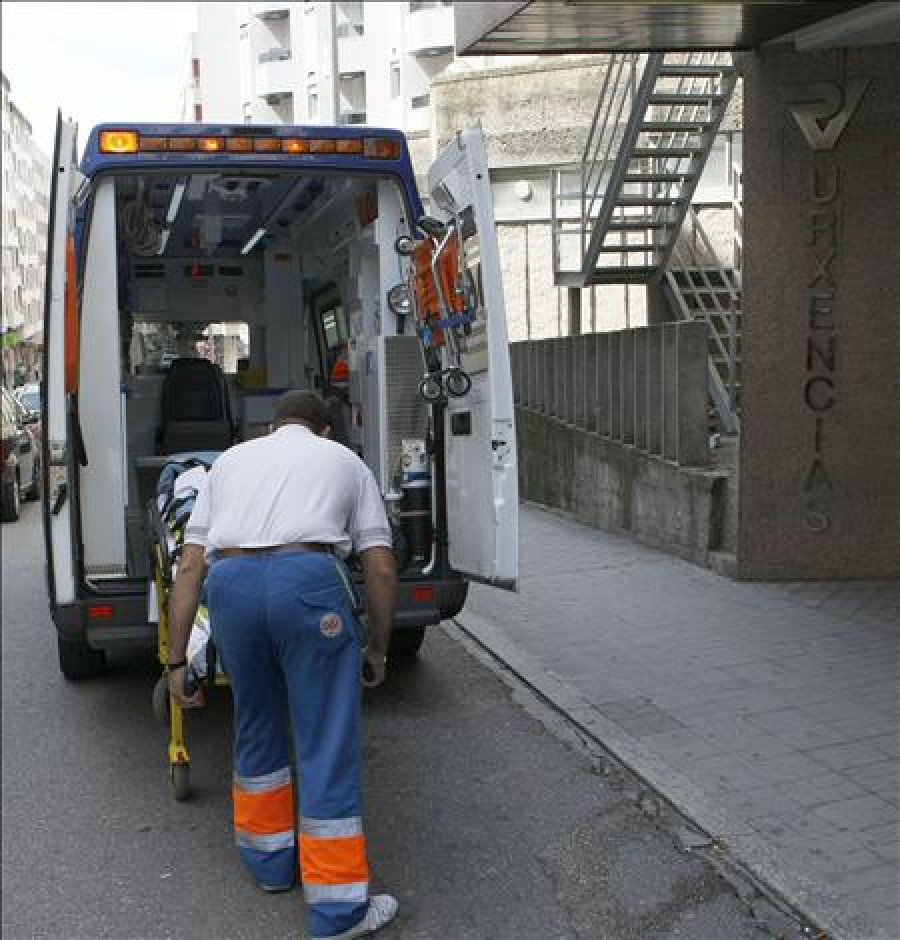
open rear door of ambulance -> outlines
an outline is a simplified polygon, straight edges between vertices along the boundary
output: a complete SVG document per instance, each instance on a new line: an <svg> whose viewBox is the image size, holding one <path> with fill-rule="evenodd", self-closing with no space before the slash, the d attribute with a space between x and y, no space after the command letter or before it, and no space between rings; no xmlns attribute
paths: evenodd
<svg viewBox="0 0 900 940"><path fill-rule="evenodd" d="M500 264L486 154L480 128L461 133L439 154L428 175L432 215L447 225L449 233L461 234L460 283L465 286L463 324L453 329L444 348L444 367L460 369L471 379L471 388L458 397L448 393L445 422L446 483L449 562L454 570L475 580L514 590L518 576L518 488L513 395ZM460 385L447 381L448 390L461 391Z"/></svg>
<svg viewBox="0 0 900 940"><path fill-rule="evenodd" d="M76 164L77 125L62 119L60 114L57 123L50 192L45 293L42 415L43 429L43 512L46 547L48 591L51 610L58 625L57 610L74 604L76 596L74 561L75 554L73 493L75 466L70 414L77 353L77 298L74 238L74 199L80 177Z"/></svg>

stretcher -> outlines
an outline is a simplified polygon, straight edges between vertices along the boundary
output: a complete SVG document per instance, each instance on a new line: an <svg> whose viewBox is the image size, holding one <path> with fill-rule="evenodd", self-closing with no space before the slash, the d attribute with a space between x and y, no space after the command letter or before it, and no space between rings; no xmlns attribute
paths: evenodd
<svg viewBox="0 0 900 940"><path fill-rule="evenodd" d="M212 451L199 451L173 455L165 464L159 478L156 497L148 506L151 562L150 609L155 608L158 626L158 659L164 670L168 659L168 634L169 600L183 546L184 534L203 477L219 453ZM153 715L169 729L168 756L170 777L176 801L186 800L190 794L190 757L185 736L183 708L171 699L165 670L154 686L152 697ZM229 684L217 660L204 596L201 600L192 628L187 649L186 693L199 689L205 702L205 689L210 685L225 686Z"/></svg>

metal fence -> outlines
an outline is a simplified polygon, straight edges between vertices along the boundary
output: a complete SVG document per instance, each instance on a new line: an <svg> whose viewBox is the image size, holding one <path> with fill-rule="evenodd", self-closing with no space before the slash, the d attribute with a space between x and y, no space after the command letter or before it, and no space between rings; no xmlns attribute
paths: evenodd
<svg viewBox="0 0 900 940"><path fill-rule="evenodd" d="M707 326L700 322L678 322L621 331L512 343L510 348L515 404L642 452L686 466L706 466L710 463L707 405Z"/></svg>

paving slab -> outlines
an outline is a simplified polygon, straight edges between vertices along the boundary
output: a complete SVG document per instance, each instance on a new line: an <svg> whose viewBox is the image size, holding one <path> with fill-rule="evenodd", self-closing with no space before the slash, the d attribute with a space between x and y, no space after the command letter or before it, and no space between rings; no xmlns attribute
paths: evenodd
<svg viewBox="0 0 900 940"><path fill-rule="evenodd" d="M558 513L523 505L520 517L520 592L514 595L475 585L458 623L464 631L502 660L730 853L738 862L834 940L895 940L899 935L897 855L900 838L900 711L897 706L900 642L900 582L753 583L733 581L620 536L576 524Z"/></svg>

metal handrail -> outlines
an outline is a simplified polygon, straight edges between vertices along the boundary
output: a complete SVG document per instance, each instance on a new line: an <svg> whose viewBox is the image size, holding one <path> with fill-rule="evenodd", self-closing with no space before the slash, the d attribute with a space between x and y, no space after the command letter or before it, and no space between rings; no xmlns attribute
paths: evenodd
<svg viewBox="0 0 900 940"><path fill-rule="evenodd" d="M676 299L683 316L693 318L699 312L707 324L709 337L714 345L714 349L727 366L727 377L724 383L712 362L710 375L714 398L725 428L730 432L738 430L739 399L737 385L737 336L736 321L741 309L741 292L720 259L695 210L689 207L686 217L688 232L682 231L673 248L672 257L674 261L666 273L666 280ZM712 301L713 309L704 307L698 312L688 309L684 296L688 291L677 282L678 273L695 290L700 286ZM722 306L718 296L726 292L730 298L729 310ZM723 338L721 330L713 321L714 316L726 325L727 337ZM714 270L721 284L713 284L709 271ZM698 286L692 277L698 274L702 283ZM714 388L717 383L722 385L720 389Z"/></svg>

